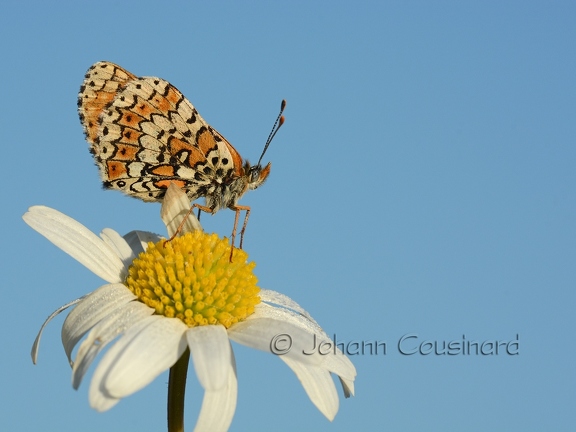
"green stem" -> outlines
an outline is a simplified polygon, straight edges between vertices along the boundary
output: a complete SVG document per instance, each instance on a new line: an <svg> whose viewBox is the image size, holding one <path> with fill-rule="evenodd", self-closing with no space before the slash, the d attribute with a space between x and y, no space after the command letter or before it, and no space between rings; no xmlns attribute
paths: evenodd
<svg viewBox="0 0 576 432"><path fill-rule="evenodd" d="M178 361L170 368L168 388L168 403L167 407L168 427L168 432L184 432L184 409L185 389L190 352L188 348L187 348Z"/></svg>

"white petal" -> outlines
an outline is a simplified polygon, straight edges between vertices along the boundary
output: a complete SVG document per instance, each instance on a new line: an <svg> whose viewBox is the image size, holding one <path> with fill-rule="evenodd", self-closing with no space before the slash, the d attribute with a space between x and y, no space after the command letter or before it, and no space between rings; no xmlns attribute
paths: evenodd
<svg viewBox="0 0 576 432"><path fill-rule="evenodd" d="M178 319L153 315L140 321L127 330L125 334L109 349L100 362L94 373L90 387L89 396L91 406L99 411L103 411L110 408L121 398L129 395L139 390L148 384L160 374L172 366L180 357L187 347L187 343L184 333L188 327Z"/></svg>
<svg viewBox="0 0 576 432"><path fill-rule="evenodd" d="M272 318L277 320L289 322L302 328L314 334L320 334L327 338L329 338L324 331L318 324L317 322L310 317L294 311L293 310L275 306L264 303L261 303L255 306L255 313L247 319L266 318Z"/></svg>
<svg viewBox="0 0 576 432"><path fill-rule="evenodd" d="M94 359L99 353L105 347L120 334L124 332L129 328L154 313L153 309L138 301L132 301L127 304L117 309L96 325L92 329L86 338L79 347L77 355L74 362L72 374L72 384L74 389L78 388L86 372Z"/></svg>
<svg viewBox="0 0 576 432"><path fill-rule="evenodd" d="M100 392L99 389L93 389L93 386L91 385L89 393L89 398L90 406L94 409L99 412L104 412L108 410L118 403L122 398L115 398L105 393ZM91 381L94 382L94 379Z"/></svg>
<svg viewBox="0 0 576 432"><path fill-rule="evenodd" d="M123 307L129 302L137 298L124 284L108 284L99 288L88 295L69 313L63 325L61 335L64 348L69 361L71 362L71 354L76 344L84 335L87 332L101 320L118 309Z"/></svg>
<svg viewBox="0 0 576 432"><path fill-rule="evenodd" d="M230 350L230 357L227 363L232 366L230 371L227 375L227 384L219 390L206 390L204 396L200 413L194 431L197 432L224 432L228 430L233 418L237 402L237 380L235 364L233 352Z"/></svg>
<svg viewBox="0 0 576 432"><path fill-rule="evenodd" d="M109 228L105 228L100 234L100 236L105 243L116 253L123 262L126 269L130 266L132 262L136 257L131 247L122 236L115 231ZM124 273L123 278L126 276Z"/></svg>
<svg viewBox="0 0 576 432"><path fill-rule="evenodd" d="M333 380L328 371L320 367L306 365L302 363L285 356L279 357L290 367L297 376L309 397L316 407L332 422L339 408L339 398Z"/></svg>
<svg viewBox="0 0 576 432"><path fill-rule="evenodd" d="M245 321L238 323L231 327L228 331L229 338L241 344L257 349L277 355L281 355L290 357L302 362L313 365L320 365L323 360L322 356L313 350L315 343L314 334L307 331L286 321L269 318L250 318ZM306 354L311 351L310 355Z"/></svg>
<svg viewBox="0 0 576 432"><path fill-rule="evenodd" d="M184 233L196 230L201 230L202 228L198 220L191 210L190 200L181 188L172 183L168 188L162 203L161 212L161 217L167 228L169 238L178 232Z"/></svg>
<svg viewBox="0 0 576 432"><path fill-rule="evenodd" d="M330 351L330 355L324 355L325 359L321 366L323 367L331 372L337 374L343 381L343 387L345 383L352 383L347 387L351 387L351 392L353 395L353 382L356 376L356 369L348 357L344 355L339 348L334 346L334 341L324 341L333 347ZM344 389L345 393L348 390Z"/></svg>
<svg viewBox="0 0 576 432"><path fill-rule="evenodd" d="M325 369L338 375L343 379L353 383L357 371L352 363L316 323L301 315L282 308L278 308L265 304L258 304L255 313L245 321L235 325L228 330L230 339L243 344L262 350L289 357L306 364L321 366ZM283 340L293 344L287 353L282 352L283 346L279 344L280 351L272 352L271 348L274 342ZM351 388L353 394L353 384Z"/></svg>
<svg viewBox="0 0 576 432"><path fill-rule="evenodd" d="M309 320L317 324L310 314L296 302L289 297L281 293L272 290L260 289L259 295L262 301L267 303L271 303L287 308L291 309L300 314L304 316Z"/></svg>
<svg viewBox="0 0 576 432"><path fill-rule="evenodd" d="M31 351L31 355L33 363L35 364L37 363L37 359L39 347L40 342L43 331L46 325L55 317L68 308L78 303L84 299L88 294L75 300L74 300L62 306L53 312L45 321L42 325L33 344L32 350Z"/></svg>
<svg viewBox="0 0 576 432"><path fill-rule="evenodd" d="M315 321L311 321L306 317L286 309L278 308L265 304L260 304L256 306L256 312L248 318L247 322L252 319L266 317L282 321L291 325L295 325L312 334L311 344L306 352L315 351L319 348L321 352L316 352L312 354L306 354L306 356L314 355L323 358L318 360L325 369L336 374L343 379L348 381L353 382L356 376L356 370L349 358L345 356L342 352L318 325ZM350 390L353 395L353 383ZM322 348L317 347L322 346Z"/></svg>
<svg viewBox="0 0 576 432"><path fill-rule="evenodd" d="M228 384L228 373L231 373L232 369L230 362L231 356L231 348L227 332L224 326L220 325L208 325L190 328L186 333L188 344L191 354L196 374L202 387L207 390L219 390Z"/></svg>
<svg viewBox="0 0 576 432"><path fill-rule="evenodd" d="M350 396L354 396L354 381L352 380L348 380L341 377L339 377L339 379L343 388L343 391L346 398L349 398Z"/></svg>
<svg viewBox="0 0 576 432"><path fill-rule="evenodd" d="M124 238L127 242L137 257L141 252L144 252L147 248L149 242L157 243L161 238L161 236L150 232L142 231L131 231L124 236Z"/></svg>
<svg viewBox="0 0 576 432"><path fill-rule="evenodd" d="M121 276L125 270L123 262L101 239L77 221L53 209L42 206L32 206L23 217L24 221L35 230L44 236L50 241L103 279L110 283L121 282Z"/></svg>

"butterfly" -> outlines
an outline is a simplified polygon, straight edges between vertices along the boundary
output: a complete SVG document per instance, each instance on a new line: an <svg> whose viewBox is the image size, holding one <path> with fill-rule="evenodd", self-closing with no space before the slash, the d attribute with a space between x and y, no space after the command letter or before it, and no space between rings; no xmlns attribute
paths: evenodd
<svg viewBox="0 0 576 432"><path fill-rule="evenodd" d="M170 183L174 183L185 191L191 202L204 196L206 205L193 204L197 209L213 214L226 207L236 212L231 241L234 246L240 211L246 212L240 235L240 249L251 208L237 203L248 190L259 188L270 175L271 163L262 166L261 161L271 141L284 122L283 112L287 102L282 100L281 109L257 164L252 165L241 157L237 150L217 131L208 124L178 89L165 80L155 77L139 77L111 62L101 61L91 66L86 74L78 96L78 109L80 120L105 188L118 190L144 201L161 201Z"/></svg>

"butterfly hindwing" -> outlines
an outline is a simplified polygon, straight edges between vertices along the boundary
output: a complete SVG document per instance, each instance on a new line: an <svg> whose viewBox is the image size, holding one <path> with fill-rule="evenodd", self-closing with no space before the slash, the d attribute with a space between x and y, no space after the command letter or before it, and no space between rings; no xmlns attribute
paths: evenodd
<svg viewBox="0 0 576 432"><path fill-rule="evenodd" d="M114 98L121 87L129 81L136 78L136 76L117 65L109 62L97 62L87 72L78 97L78 108L81 121L88 142L93 145L96 139L99 125L99 117L103 110Z"/></svg>
<svg viewBox="0 0 576 432"><path fill-rule="evenodd" d="M234 172L235 164L242 164L239 155L225 139L205 122L194 107L177 88L166 81L155 77L138 78L116 65L106 62L99 62L88 71L79 98L80 116L102 177L105 187L119 190L145 201L160 201L171 180L184 189L192 200L204 195L210 190L212 181ZM93 124L98 113L96 134Z"/></svg>

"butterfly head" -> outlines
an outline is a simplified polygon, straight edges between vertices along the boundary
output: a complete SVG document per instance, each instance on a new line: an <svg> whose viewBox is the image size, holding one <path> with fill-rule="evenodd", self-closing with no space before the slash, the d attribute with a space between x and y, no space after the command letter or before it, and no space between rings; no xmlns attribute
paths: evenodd
<svg viewBox="0 0 576 432"><path fill-rule="evenodd" d="M250 166L250 164L246 161L244 166L244 170L246 177L247 181L247 185L249 189L255 189L262 185L266 180L270 173L271 163L268 163L264 168L259 164L254 166Z"/></svg>

